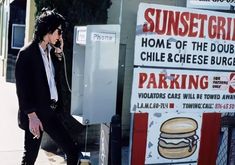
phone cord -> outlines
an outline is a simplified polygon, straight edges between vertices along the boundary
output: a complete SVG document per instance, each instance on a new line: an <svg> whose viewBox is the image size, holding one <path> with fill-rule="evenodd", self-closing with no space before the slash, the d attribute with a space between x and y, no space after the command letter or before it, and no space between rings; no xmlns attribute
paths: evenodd
<svg viewBox="0 0 235 165"><path fill-rule="evenodd" d="M69 90L71 93L71 88L68 81L67 68L66 63L66 59L64 53L65 52L62 52L62 56L64 60L64 70L66 83Z"/></svg>

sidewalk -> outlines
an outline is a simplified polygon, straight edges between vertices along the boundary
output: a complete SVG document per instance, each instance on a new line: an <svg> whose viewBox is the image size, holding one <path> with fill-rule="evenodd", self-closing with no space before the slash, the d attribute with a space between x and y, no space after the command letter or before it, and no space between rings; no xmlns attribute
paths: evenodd
<svg viewBox="0 0 235 165"><path fill-rule="evenodd" d="M1 134L0 139L0 159L2 165L19 165L20 163L23 152L23 148L24 134L23 136L24 131L19 128L17 123L17 119L18 103L16 94L15 83L7 83L0 75L0 130ZM42 149L40 149L38 157L35 165L66 165L65 160L61 156L53 154L54 153L47 152ZM122 165L128 165L129 147L125 146L127 147L122 147ZM98 165L99 157L99 151L91 151L90 155L92 156L90 158L92 165Z"/></svg>
<svg viewBox="0 0 235 165"><path fill-rule="evenodd" d="M23 131L18 127L17 120L17 115L18 103L15 90L15 84L13 83L6 83L4 79L0 77L0 130L1 134L0 139L0 156L1 164L6 165L19 165L20 163L23 151L23 141L24 134L23 136L24 131ZM36 165L54 165L65 164L64 159L60 156L49 153L41 149L37 160Z"/></svg>

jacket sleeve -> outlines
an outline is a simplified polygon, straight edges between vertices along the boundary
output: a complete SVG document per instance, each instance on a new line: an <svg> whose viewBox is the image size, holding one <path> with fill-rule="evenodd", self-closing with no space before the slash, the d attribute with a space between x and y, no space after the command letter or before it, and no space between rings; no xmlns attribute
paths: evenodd
<svg viewBox="0 0 235 165"><path fill-rule="evenodd" d="M16 83L16 87L19 105L20 110L21 110L26 114L37 111L36 110L35 106L34 108L33 98L34 96L33 95L32 72L33 74L32 68L32 64L30 60L31 57L26 53L24 51L20 51L17 58L16 63L15 73Z"/></svg>

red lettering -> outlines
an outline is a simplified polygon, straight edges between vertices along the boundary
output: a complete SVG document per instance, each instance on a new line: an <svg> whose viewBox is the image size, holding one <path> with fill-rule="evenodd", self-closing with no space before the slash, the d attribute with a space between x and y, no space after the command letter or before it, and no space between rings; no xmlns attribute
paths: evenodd
<svg viewBox="0 0 235 165"><path fill-rule="evenodd" d="M144 84L147 79L147 74L145 73L139 73L139 84L138 88L143 88L143 86Z"/></svg>
<svg viewBox="0 0 235 165"><path fill-rule="evenodd" d="M167 81L166 83L166 78L165 74L159 74L159 89L166 88L164 89L168 88Z"/></svg>
<svg viewBox="0 0 235 165"><path fill-rule="evenodd" d="M166 30L166 23L168 19L168 11L166 10L163 11L163 17L162 15L163 19L162 19L163 21L162 26L160 29L161 19L161 14L162 10L156 9L156 24L155 31L156 33L162 35L160 34L165 34Z"/></svg>
<svg viewBox="0 0 235 165"><path fill-rule="evenodd" d="M172 30L174 35L178 35L179 19L180 12L177 12L169 11L169 18L167 32L166 34L168 35L172 35Z"/></svg>
<svg viewBox="0 0 235 165"><path fill-rule="evenodd" d="M195 30L193 29L198 27L198 23L194 20L198 19L198 14L192 13L191 14L189 25L189 32L188 36L191 37L196 37L197 35L197 31L193 31Z"/></svg>
<svg viewBox="0 0 235 165"><path fill-rule="evenodd" d="M226 40L230 40L231 38L231 34L230 36L231 30L231 26L232 18L227 18L227 31Z"/></svg>
<svg viewBox="0 0 235 165"><path fill-rule="evenodd" d="M221 39L222 36L222 39L225 39L225 35L226 31L225 33L225 27L224 27L226 22L224 17L218 17L218 18L217 22L218 20L217 26L218 24L217 29L217 39Z"/></svg>
<svg viewBox="0 0 235 165"><path fill-rule="evenodd" d="M208 87L208 76L202 76L200 80L200 88L203 89L207 89Z"/></svg>
<svg viewBox="0 0 235 165"><path fill-rule="evenodd" d="M234 42L235 38L235 30L233 30L233 37L232 39ZM233 25L235 25L235 17L233 20Z"/></svg>
<svg viewBox="0 0 235 165"><path fill-rule="evenodd" d="M199 14L199 19L201 20L201 24L199 25L201 25L199 29L200 29L199 33L199 37L202 38L204 38L204 32L205 20L207 20L207 15Z"/></svg>
<svg viewBox="0 0 235 165"><path fill-rule="evenodd" d="M216 17L215 16L211 16L209 17L208 28L208 34L209 38L214 39L215 38L217 33L216 29L216 25L214 24L216 21Z"/></svg>
<svg viewBox="0 0 235 165"><path fill-rule="evenodd" d="M152 8L147 8L144 12L145 22L143 26L143 32L154 32L159 35L172 35L186 37L184 36L193 37L216 39L231 40L235 41L235 18L232 18L220 16L209 16L209 19L207 14L194 13L177 11L173 10L167 10Z"/></svg>
<svg viewBox="0 0 235 165"><path fill-rule="evenodd" d="M147 22L147 24L146 22L143 26L143 32L153 32L154 30L154 22L151 18L150 16L149 18L149 13L152 17L154 14L155 9L153 8L149 8L145 10L144 17Z"/></svg>
<svg viewBox="0 0 235 165"><path fill-rule="evenodd" d="M157 88L156 79L155 78L155 74L154 73L150 73L150 77L148 83L147 88L151 88L150 87L152 83L152 88Z"/></svg>
<svg viewBox="0 0 235 165"><path fill-rule="evenodd" d="M178 81L180 80L178 80L180 76L179 75L171 74L171 77L174 77L171 81L170 85L170 89L180 89L180 86Z"/></svg>
<svg viewBox="0 0 235 165"><path fill-rule="evenodd" d="M198 83L199 75L196 75L196 80L194 75L189 75L189 84L188 89L192 89L193 86L195 88L193 89L198 89Z"/></svg>
<svg viewBox="0 0 235 165"><path fill-rule="evenodd" d="M181 75L181 89L186 89L186 81L187 75Z"/></svg>
<svg viewBox="0 0 235 165"><path fill-rule="evenodd" d="M182 36L186 36L188 32L189 27L187 21L188 23L189 17L189 12L184 12L181 14L180 21L182 23L183 27L179 27L179 35Z"/></svg>
<svg viewBox="0 0 235 165"><path fill-rule="evenodd" d="M139 82L138 87L141 88L149 88L156 89L154 88L163 89L207 89L208 87L208 76L201 76L201 77L198 75L190 75L182 74L184 75L174 74L170 74L170 78L168 82L167 80L167 76L164 74L148 73L150 74L144 73L139 73Z"/></svg>

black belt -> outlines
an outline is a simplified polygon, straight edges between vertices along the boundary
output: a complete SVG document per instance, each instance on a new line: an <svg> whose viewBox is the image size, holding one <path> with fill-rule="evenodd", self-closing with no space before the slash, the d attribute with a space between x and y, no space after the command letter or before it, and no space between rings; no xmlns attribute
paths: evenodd
<svg viewBox="0 0 235 165"><path fill-rule="evenodd" d="M56 100L52 99L51 101L50 99L50 107L53 111L54 110L58 107L58 102Z"/></svg>

